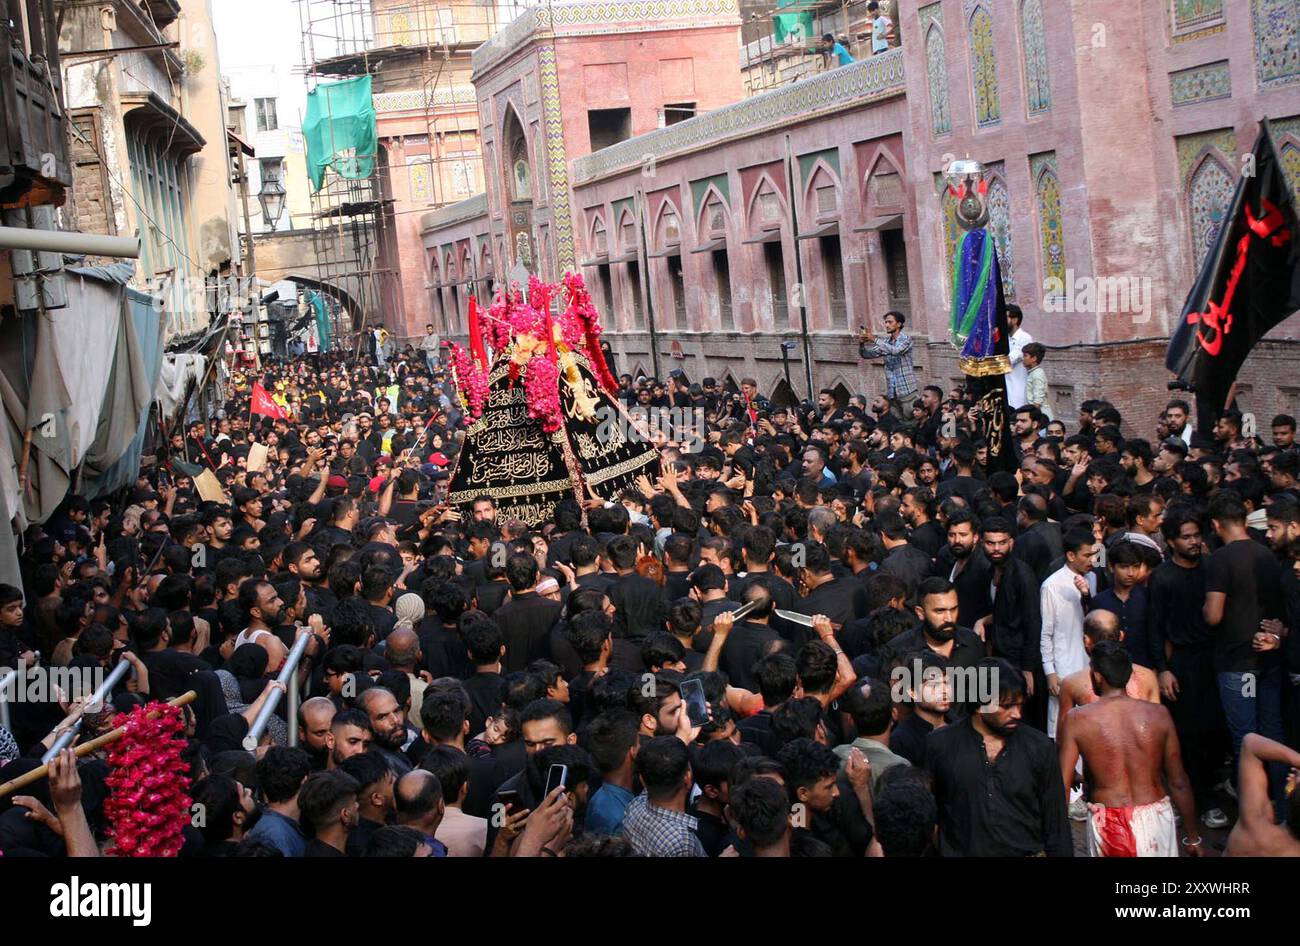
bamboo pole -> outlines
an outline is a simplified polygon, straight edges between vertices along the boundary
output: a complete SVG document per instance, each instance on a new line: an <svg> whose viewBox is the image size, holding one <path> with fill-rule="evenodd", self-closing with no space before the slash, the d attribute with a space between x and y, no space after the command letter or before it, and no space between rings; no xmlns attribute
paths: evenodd
<svg viewBox="0 0 1300 946"><path fill-rule="evenodd" d="M0 798L5 797L48 776L48 765L43 764L39 767L0 785ZM125 733L125 726L114 729L96 738L75 747L74 753L77 758L81 758L121 738ZM176 707L187 705L197 698L197 692L192 690L169 701L168 705Z"/></svg>

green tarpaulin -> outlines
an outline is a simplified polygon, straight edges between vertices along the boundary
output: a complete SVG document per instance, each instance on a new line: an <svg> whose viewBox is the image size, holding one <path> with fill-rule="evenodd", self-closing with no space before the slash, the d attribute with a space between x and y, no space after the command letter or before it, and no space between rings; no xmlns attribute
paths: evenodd
<svg viewBox="0 0 1300 946"><path fill-rule="evenodd" d="M778 44L786 42L788 37L794 43L803 43L813 39L813 14L810 9L801 12L779 13L774 16L774 38ZM778 11L787 8L798 9L807 5L806 0L778 0L776 7Z"/></svg>
<svg viewBox="0 0 1300 946"><path fill-rule="evenodd" d="M371 76L364 76L337 82L320 84L309 93L303 131L306 144L308 172L315 190L322 188L326 168L331 168L342 177L349 179L367 178L373 173L377 146L376 117L371 94Z"/></svg>
<svg viewBox="0 0 1300 946"><path fill-rule="evenodd" d="M330 350L331 343L330 322L330 315L328 305L323 295L318 292L313 291L308 293L307 297L315 315L317 328L317 337L320 351L324 352Z"/></svg>

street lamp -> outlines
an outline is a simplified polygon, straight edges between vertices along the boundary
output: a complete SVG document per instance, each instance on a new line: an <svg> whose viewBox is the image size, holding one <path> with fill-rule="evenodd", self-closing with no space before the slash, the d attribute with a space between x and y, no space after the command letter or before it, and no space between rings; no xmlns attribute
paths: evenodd
<svg viewBox="0 0 1300 946"><path fill-rule="evenodd" d="M264 221L268 228L274 232L284 211L286 192L282 183L277 179L263 180L261 189L258 194L258 200L262 210Z"/></svg>

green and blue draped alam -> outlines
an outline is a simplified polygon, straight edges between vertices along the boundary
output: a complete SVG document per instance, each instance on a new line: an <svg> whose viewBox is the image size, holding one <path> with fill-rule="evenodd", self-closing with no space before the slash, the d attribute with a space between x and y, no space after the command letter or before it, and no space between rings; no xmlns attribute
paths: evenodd
<svg viewBox="0 0 1300 946"><path fill-rule="evenodd" d="M950 339L960 353L959 366L965 376L965 387L974 397L979 409L978 432L988 445L987 471L1016 469L1019 463L1011 430L1011 411L1016 405L1007 404L1005 377L1010 370L1008 321L995 242L985 227L989 213L983 197L987 189L978 161L953 161L947 172L950 193L957 200L956 219L963 231L955 251L952 278Z"/></svg>

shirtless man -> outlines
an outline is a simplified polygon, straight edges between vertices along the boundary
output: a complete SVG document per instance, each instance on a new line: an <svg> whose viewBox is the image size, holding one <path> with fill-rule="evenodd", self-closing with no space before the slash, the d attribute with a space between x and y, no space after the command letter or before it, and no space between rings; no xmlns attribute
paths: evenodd
<svg viewBox="0 0 1300 946"><path fill-rule="evenodd" d="M1091 654L1096 644L1105 641L1122 642L1124 637L1118 617L1114 612L1099 609L1089 613L1084 620L1084 642L1086 653ZM1066 677L1062 683L1059 696L1061 719L1074 706L1085 705L1096 701L1098 697L1093 687L1091 668L1086 668ZM1153 671L1141 665L1133 665L1130 679L1125 689L1126 694L1131 698L1159 704L1161 700L1158 679Z"/></svg>
<svg viewBox="0 0 1300 946"><path fill-rule="evenodd" d="M1300 753L1288 747L1257 733L1246 734L1241 748L1238 779L1239 809L1238 819L1229 836L1225 856L1300 856L1300 769ZM1288 780L1287 817L1285 826L1274 821L1274 808L1269 792L1268 763L1284 763L1292 767Z"/></svg>
<svg viewBox="0 0 1300 946"><path fill-rule="evenodd" d="M1162 705L1132 698L1124 692L1133 671L1131 658L1121 643L1105 640L1094 647L1091 657L1092 686L1100 698L1064 714L1058 733L1059 757L1065 784L1069 785L1081 754L1091 798L1087 850L1092 857L1176 857L1180 848L1174 814L1175 805L1189 836L1182 839L1182 849L1190 856L1199 856L1201 845L1192 790L1184 769L1172 717Z"/></svg>

